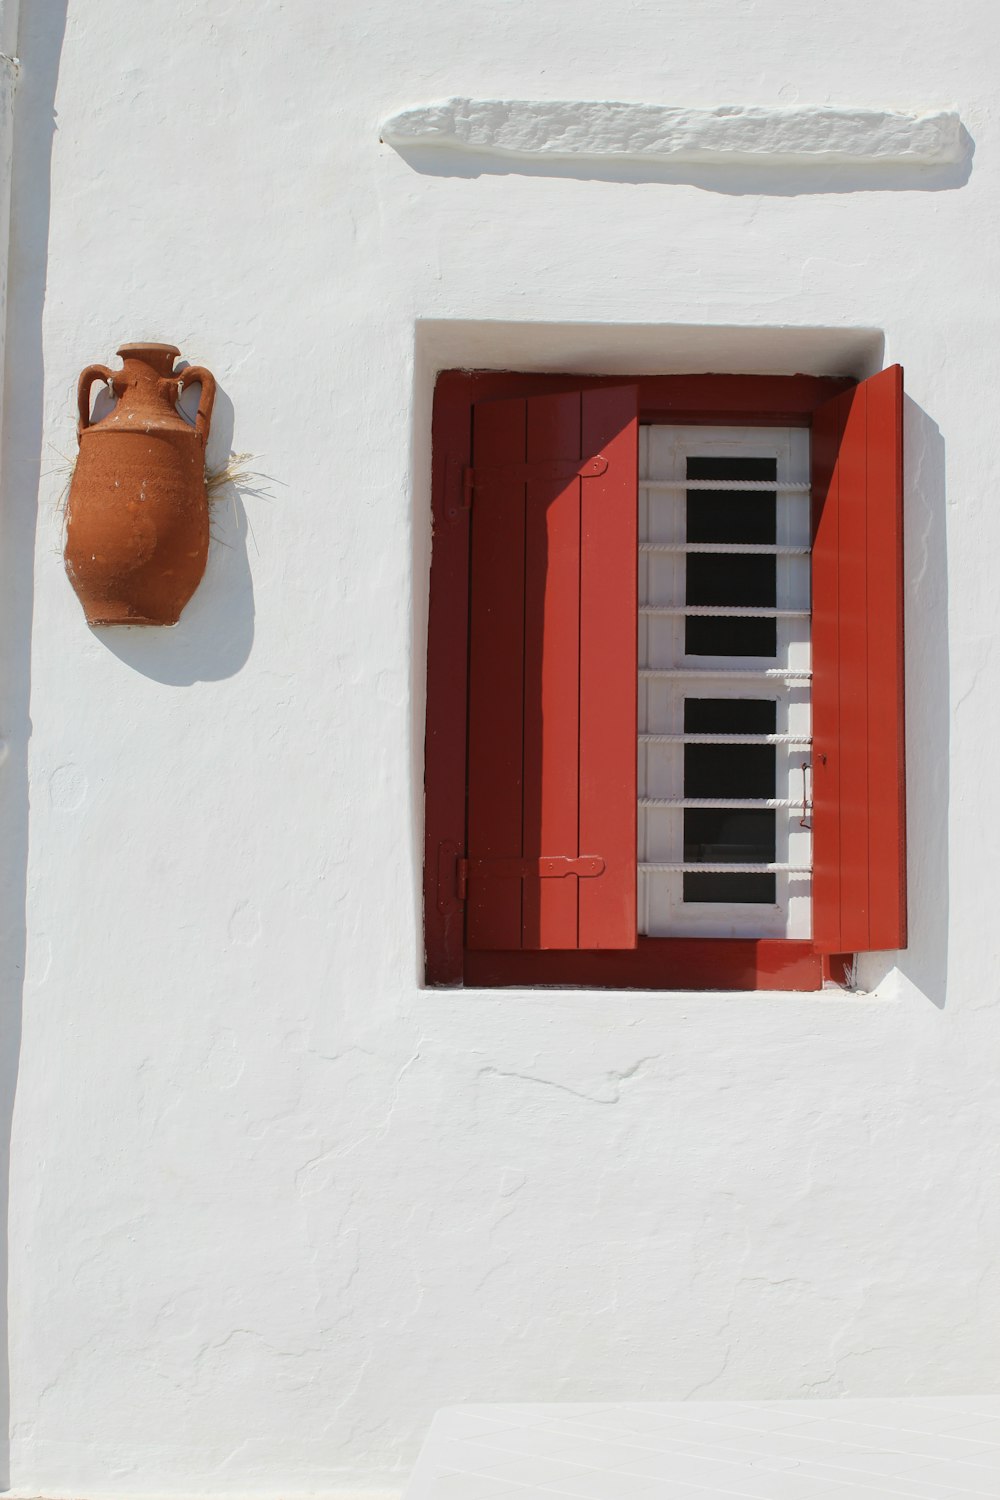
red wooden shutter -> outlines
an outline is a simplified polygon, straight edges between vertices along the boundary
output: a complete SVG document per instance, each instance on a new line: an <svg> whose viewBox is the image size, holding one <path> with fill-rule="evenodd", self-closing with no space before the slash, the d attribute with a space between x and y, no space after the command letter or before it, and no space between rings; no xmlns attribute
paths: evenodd
<svg viewBox="0 0 1000 1500"><path fill-rule="evenodd" d="M813 416L812 445L814 528L813 555L813 622L814 944L824 953L903 948L906 942L903 716L902 443L902 370L897 364L818 408Z"/></svg>
<svg viewBox="0 0 1000 1500"><path fill-rule="evenodd" d="M466 943L472 949L628 949L636 945L637 388L614 387L475 404L473 427Z"/></svg>

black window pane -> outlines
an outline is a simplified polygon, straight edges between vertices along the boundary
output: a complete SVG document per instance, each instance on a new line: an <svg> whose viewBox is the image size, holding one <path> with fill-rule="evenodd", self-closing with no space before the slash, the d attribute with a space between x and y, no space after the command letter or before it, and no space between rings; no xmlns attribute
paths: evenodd
<svg viewBox="0 0 1000 1500"><path fill-rule="evenodd" d="M711 809L686 809L684 815L684 862L701 861L709 863L772 863L775 857L775 812L770 809Z"/></svg>
<svg viewBox="0 0 1000 1500"><path fill-rule="evenodd" d="M776 540L776 503L774 495L767 492L736 493L729 491L699 491L687 493L687 541L704 543L721 542L763 544L774 544Z"/></svg>
<svg viewBox="0 0 1000 1500"><path fill-rule="evenodd" d="M767 810L689 810L685 814L684 858L686 862L703 861L707 863L768 863L775 859L774 812ZM684 881L684 900L748 902L774 902L775 876L768 874L707 872L703 875L687 872Z"/></svg>
<svg viewBox="0 0 1000 1500"><path fill-rule="evenodd" d="M687 524L687 540L693 542L717 542L774 543L776 539L776 495L772 492L737 492L725 490L723 480L728 479L763 481L776 479L776 460L772 458L688 457L687 462L687 479L720 480L719 490L689 491L686 498Z"/></svg>
<svg viewBox="0 0 1000 1500"><path fill-rule="evenodd" d="M688 873L683 876L683 902L701 902L759 904L774 904L776 899L776 882L774 874L748 874Z"/></svg>
<svg viewBox="0 0 1000 1500"><path fill-rule="evenodd" d="M758 481L764 481L776 478L776 459L772 457L750 457L734 455L715 456L688 456L687 461L687 478L701 481L734 479Z"/></svg>
<svg viewBox="0 0 1000 1500"><path fill-rule="evenodd" d="M776 558L772 556L723 554L689 554L686 561L686 603L696 605L727 605L774 607L776 602Z"/></svg>
<svg viewBox="0 0 1000 1500"><path fill-rule="evenodd" d="M710 698L686 698L684 704L684 731L689 733L776 733L777 703L772 699Z"/></svg>
<svg viewBox="0 0 1000 1500"><path fill-rule="evenodd" d="M776 796L775 752L773 746L711 745L689 745L684 746L684 794L689 797L751 798Z"/></svg>
<svg viewBox="0 0 1000 1500"><path fill-rule="evenodd" d="M685 622L685 653L692 656L755 656L772 658L776 656L777 638L776 620L772 617L688 616Z"/></svg>

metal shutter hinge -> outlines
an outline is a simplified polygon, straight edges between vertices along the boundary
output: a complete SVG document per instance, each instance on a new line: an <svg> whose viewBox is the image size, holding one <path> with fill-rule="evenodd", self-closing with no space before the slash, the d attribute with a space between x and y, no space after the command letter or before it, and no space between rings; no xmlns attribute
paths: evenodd
<svg viewBox="0 0 1000 1500"><path fill-rule="evenodd" d="M446 513L449 520L455 520L471 511L474 491L494 483L556 482L566 480L596 477L606 472L609 461L602 455L596 455L586 460L561 460L481 466L461 465L460 482L451 481L450 490L455 497L449 505Z"/></svg>
<svg viewBox="0 0 1000 1500"><path fill-rule="evenodd" d="M601 875L605 869L604 858L594 855L578 856L543 856L532 858L458 859L456 867L456 887L459 901L466 900L468 878L561 878L573 874L581 878L592 878Z"/></svg>

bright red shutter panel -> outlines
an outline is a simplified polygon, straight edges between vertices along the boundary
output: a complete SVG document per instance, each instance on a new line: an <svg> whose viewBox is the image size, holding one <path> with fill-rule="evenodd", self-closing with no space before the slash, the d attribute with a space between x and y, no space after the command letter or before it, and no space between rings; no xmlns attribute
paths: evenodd
<svg viewBox="0 0 1000 1500"><path fill-rule="evenodd" d="M812 434L814 531L813 552L813 618L814 944L823 952L846 952L903 948L906 943L904 764L903 743L902 408L902 369L895 365L816 409Z"/></svg>
<svg viewBox="0 0 1000 1500"><path fill-rule="evenodd" d="M630 948L636 945L637 388L617 387L481 403L474 406L470 626L467 944L472 949L563 949ZM600 860L600 873L546 873L548 860Z"/></svg>

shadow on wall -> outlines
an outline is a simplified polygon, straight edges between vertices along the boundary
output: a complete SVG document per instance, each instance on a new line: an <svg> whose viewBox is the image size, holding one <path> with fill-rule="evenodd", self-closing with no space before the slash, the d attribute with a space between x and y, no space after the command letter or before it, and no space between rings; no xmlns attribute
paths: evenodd
<svg viewBox="0 0 1000 1500"><path fill-rule="evenodd" d="M253 584L248 555L249 524L237 485L231 482L218 491L211 504L211 543L205 577L174 628L124 627L96 628L91 632L114 655L141 675L167 685L182 686L232 677L244 666L253 645L255 614ZM221 469L230 457L235 415L230 399L218 385L206 460L210 469ZM186 393L180 405L191 419L200 393L196 386ZM95 407L95 416L101 416L114 403Z"/></svg>
<svg viewBox="0 0 1000 1500"><path fill-rule="evenodd" d="M30 734L30 657L36 517L42 448L44 366L42 348L42 317L46 282L50 203L50 166L56 121L54 103L68 0L52 0L47 6L23 6L18 51L31 62L21 73L15 97L13 170L6 369L13 374L6 382L3 446L3 501L0 511L0 660L5 752L0 788L0 1042L0 1276L6 1290L11 1125L20 1051L22 994L26 946L25 910L28 839L27 753ZM0 1485L9 1485L9 1384L7 1295L0 1296L0 1422L4 1445L0 1458Z"/></svg>
<svg viewBox="0 0 1000 1500"><path fill-rule="evenodd" d="M869 191L946 191L963 187L971 174L975 143L962 127L963 155L959 161L938 165L869 162L860 164L786 165L673 163L632 158L587 159L553 158L533 160L441 146L390 146L416 174L468 179L491 175L513 175L585 181L692 186L704 191L733 196L793 196L841 194Z"/></svg>
<svg viewBox="0 0 1000 1500"><path fill-rule="evenodd" d="M907 398L904 411L906 506L905 518L907 759L909 948L898 957L901 972L940 1009L945 1006L948 962L949 900L948 836L950 781L950 668L949 664L946 466L945 443L937 426L921 408Z"/></svg>
<svg viewBox="0 0 1000 1500"><path fill-rule="evenodd" d="M949 898L948 837L950 762L950 713L945 444L937 425L917 404L905 397L904 416L905 513L904 518L906 683L906 786L908 846L908 947L902 953L862 955L859 977L862 990L873 990L894 966L940 1010L945 1007L948 963Z"/></svg>

